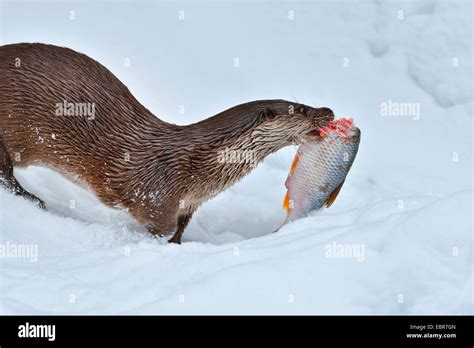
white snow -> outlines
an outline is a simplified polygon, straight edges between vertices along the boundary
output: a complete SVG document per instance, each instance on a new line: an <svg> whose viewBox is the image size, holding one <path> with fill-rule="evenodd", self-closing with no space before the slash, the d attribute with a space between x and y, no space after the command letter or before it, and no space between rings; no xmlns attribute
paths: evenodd
<svg viewBox="0 0 474 348"><path fill-rule="evenodd" d="M0 189L0 227L1 245L37 245L39 259L34 263L29 258L0 257L0 312L7 313L309 313L313 314L354 313L424 314L429 313L473 313L472 199L472 5L468 2L402 2L354 1L207 3L167 2L75 3L49 2L39 3L2 1L0 15L2 43L42 41L72 47L95 58L111 69L149 109L165 120L183 124L202 119L238 103L256 99L281 98L332 108L339 117L352 117L363 133L359 152L340 195L331 208L283 227L277 234L270 232L285 219L281 205L285 192L284 184L296 147L286 148L271 156L243 180L199 209L185 233L183 245L172 245L151 237L125 213L105 207L91 194L48 169L35 167L14 171L26 188L46 201L49 211L41 211L25 200ZM381 116L381 104L389 101L397 103L419 103L419 116ZM363 254L338 256L337 247L363 249ZM185 20L179 20L179 11L184 11Z"/></svg>

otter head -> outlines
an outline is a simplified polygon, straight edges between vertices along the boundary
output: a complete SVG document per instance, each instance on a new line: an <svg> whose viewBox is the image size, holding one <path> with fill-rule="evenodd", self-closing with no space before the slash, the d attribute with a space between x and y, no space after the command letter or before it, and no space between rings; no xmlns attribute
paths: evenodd
<svg viewBox="0 0 474 348"><path fill-rule="evenodd" d="M184 127L184 130L189 130L185 138L189 143L181 148L190 148L192 169L189 176L207 178L202 180L187 180L197 183L193 189L197 194L206 193L208 198L228 187L247 174L267 156L276 151L291 144L299 144L319 138L319 131L335 118L333 112L327 108L316 108L283 100L259 100L235 106L203 121ZM173 133L172 139L177 139Z"/></svg>
<svg viewBox="0 0 474 348"><path fill-rule="evenodd" d="M282 102L271 103L268 107L264 107L261 112L261 120L259 125L252 130L252 141L259 147L265 147L267 154L276 151L281 148L292 144L297 145L309 141L317 139L319 135L319 129L325 127L328 123L334 119L334 114L331 109L323 107L321 108L314 108L306 105L281 101Z"/></svg>

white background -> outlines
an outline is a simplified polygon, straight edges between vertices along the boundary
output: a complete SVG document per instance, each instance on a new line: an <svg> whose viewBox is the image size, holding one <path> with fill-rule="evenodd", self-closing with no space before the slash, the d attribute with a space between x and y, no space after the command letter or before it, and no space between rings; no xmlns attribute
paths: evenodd
<svg viewBox="0 0 474 348"><path fill-rule="evenodd" d="M276 235L270 232L285 219L281 205L285 192L284 184L296 147L285 148L270 157L245 179L200 208L186 231L183 245L168 245L151 237L126 214L106 208L89 192L66 181L58 174L40 167L15 171L22 184L47 202L49 212L41 211L28 202L0 188L0 227L2 243L35 244L39 249L38 260L0 257L0 309L2 313L363 313L473 313L472 204L472 4L468 1L292 1L232 1L16 2L0 1L0 43L41 42L70 47L101 62L126 84L139 101L163 120L185 125L210 116L236 104L258 99L281 98L333 109L338 117L352 117L363 133L359 153L334 206L283 228ZM380 112L381 103L388 102L414 102L420 104L420 117L383 116ZM334 243L364 245L364 259L326 257L325 250Z"/></svg>

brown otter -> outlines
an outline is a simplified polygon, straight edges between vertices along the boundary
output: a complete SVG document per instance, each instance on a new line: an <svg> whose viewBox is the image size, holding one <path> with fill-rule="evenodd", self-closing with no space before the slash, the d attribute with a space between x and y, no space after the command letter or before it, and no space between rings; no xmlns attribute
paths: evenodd
<svg viewBox="0 0 474 348"><path fill-rule="evenodd" d="M87 186L107 205L126 209L140 223L146 225L153 234L172 236L171 241L179 243L184 229L199 206L243 177L268 155L288 145L300 143L315 135L316 131L335 117L329 108L315 108L282 100L261 100L238 105L197 123L181 126L162 121L138 102L130 92L108 69L87 56L66 48L42 44L16 44L0 46L0 178L3 185L17 194L25 196L44 208L44 202L22 188L13 175L13 167L41 164L52 168Z"/></svg>

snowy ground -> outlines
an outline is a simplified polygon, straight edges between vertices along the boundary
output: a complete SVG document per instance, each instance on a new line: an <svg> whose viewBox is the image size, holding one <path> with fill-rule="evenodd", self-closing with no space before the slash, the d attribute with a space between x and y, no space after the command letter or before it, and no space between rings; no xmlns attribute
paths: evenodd
<svg viewBox="0 0 474 348"><path fill-rule="evenodd" d="M244 180L206 204L196 214L186 232L183 245L169 245L151 237L123 213L103 207L93 195L43 167L15 171L24 186L45 200L50 211L41 211L28 202L0 189L0 228L2 245L32 244L38 247L38 259L0 257L0 312L5 313L387 313L473 313L472 164L472 3L456 1L383 2L373 1L257 2L138 2L52 2L38 3L2 1L0 7L0 37L3 43L38 41L68 46L96 58L112 70L148 108L167 121L184 124L205 118L237 103L263 98L282 98L332 108L339 117L352 116L363 133L359 153L339 197L331 208L283 227L277 235L270 232L285 218L281 205L285 190L283 185L296 148L287 148L271 156ZM385 115L380 108L390 102L419 104L419 114ZM355 246L360 254L332 255L328 253Z"/></svg>

